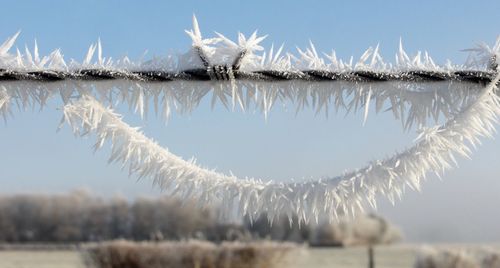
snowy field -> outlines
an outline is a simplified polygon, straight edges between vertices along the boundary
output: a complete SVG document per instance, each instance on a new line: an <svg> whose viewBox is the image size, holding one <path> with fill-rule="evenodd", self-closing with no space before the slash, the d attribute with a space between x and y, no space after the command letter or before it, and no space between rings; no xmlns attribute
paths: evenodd
<svg viewBox="0 0 500 268"><path fill-rule="evenodd" d="M366 248L359 247L345 249L339 248L321 248L307 249L298 254L291 254L287 261L282 267L293 268L301 268L305 267L318 268L330 268L334 267L349 268L363 268L367 267L367 253ZM0 268L86 268L78 251L71 251L0 251ZM397 245L393 246L381 246L376 248L375 256L376 262L376 267L393 268L408 268L413 267L416 254L421 247L416 245ZM494 245L438 245L437 248L460 249L478 250L484 248L489 248L500 249L500 244Z"/></svg>
<svg viewBox="0 0 500 268"><path fill-rule="evenodd" d="M70 268L82 268L84 266L79 253L75 251L0 251L0 267L3 268Z"/></svg>
<svg viewBox="0 0 500 268"><path fill-rule="evenodd" d="M84 266L79 253L75 251L0 251L0 268L83 268ZM291 268L308 267L315 268L338 267L349 268L366 267L367 259L365 248L336 249L326 248L321 249L309 249L298 256L294 255L285 266ZM392 246L390 247L380 247L376 249L376 263L378 267L393 268L399 268L412 267L414 256L414 250L408 246Z"/></svg>

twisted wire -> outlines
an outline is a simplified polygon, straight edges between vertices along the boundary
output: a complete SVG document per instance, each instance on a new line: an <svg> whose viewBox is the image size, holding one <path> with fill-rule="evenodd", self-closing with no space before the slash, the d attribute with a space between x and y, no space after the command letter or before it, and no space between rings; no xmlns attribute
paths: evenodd
<svg viewBox="0 0 500 268"><path fill-rule="evenodd" d="M125 80L151 82L190 81L224 81L233 80L276 81L291 80L318 81L373 82L400 81L405 82L428 82L451 81L489 84L495 75L495 71L462 70L449 72L418 70L396 72L368 71L357 70L346 72L338 72L323 70L286 71L264 70L249 72L236 69L232 66L222 65L211 65L206 68L198 68L185 70L177 72L157 71L137 71L94 69L85 69L73 71L57 71L53 70L23 71L0 69L0 81L35 81L46 82L68 80L88 80L92 81L121 79Z"/></svg>

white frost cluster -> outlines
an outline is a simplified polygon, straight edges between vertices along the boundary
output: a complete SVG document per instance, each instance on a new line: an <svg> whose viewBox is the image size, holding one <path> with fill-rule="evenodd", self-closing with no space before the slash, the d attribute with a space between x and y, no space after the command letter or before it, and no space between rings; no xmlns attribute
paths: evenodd
<svg viewBox="0 0 500 268"><path fill-rule="evenodd" d="M152 177L155 184L175 195L196 200L202 205L214 204L222 204L224 212L242 214L256 217L262 212L266 212L271 220L282 213L291 216L296 213L301 221L306 222L322 215L332 219L336 218L340 215L352 215L367 204L376 207L375 197L379 194L385 195L393 202L400 197L406 186L418 190L422 180L428 172L440 173L456 164L455 155L468 157L471 153L468 143L474 146L479 143L479 138L484 136L491 137L497 116L500 112L500 105L495 84L499 82L499 75L481 93L478 98L461 112L442 125L424 129L413 147L384 160L375 161L356 171L336 177L315 181L284 183L265 182L251 178L242 179L199 167L195 162L181 159L142 134L139 130L128 125L115 113L90 96L85 96L80 100L64 107L64 117L75 133L84 136L94 132L97 138L95 149L99 149L107 141L111 141L112 149L111 162L119 162L129 166L130 173L143 177Z"/></svg>
<svg viewBox="0 0 500 268"><path fill-rule="evenodd" d="M437 65L428 53L419 51L413 56L408 55L400 41L398 52L395 56L395 63L386 63L380 54L379 45L367 49L357 61L352 57L348 60L338 59L334 50L330 53L318 53L312 41L309 47L304 49L297 48L297 54L283 51L283 46L276 50L273 45L267 52L260 43L268 36L258 36L256 31L248 37L239 32L237 43L221 34L216 32L216 37L208 38L203 38L197 21L193 16L193 29L186 32L192 40L193 47L188 52L182 55L170 55L163 57L155 57L149 60L132 61L127 57L116 60L104 57L100 40L90 46L81 63L73 59L67 63L59 49L53 51L46 56L40 56L36 41L32 52L26 47L23 52L17 48L15 53L8 53L14 44L19 32L0 45L0 69L32 71L44 69L53 70L78 70L88 68L129 71L142 70L182 71L188 69L204 67L198 55L199 48L204 52L211 64L231 65L235 59L241 52L245 53L240 70L245 71L272 70L325 70L339 72L361 70L396 72L409 70L450 71L461 70L465 68L473 70L487 70L493 62L500 63L500 35L492 48L485 44L479 44L474 48L463 50L471 52L470 57L465 65L458 65L448 62L444 65Z"/></svg>
<svg viewBox="0 0 500 268"><path fill-rule="evenodd" d="M91 81L65 80L51 83L31 81L0 81L0 114L6 118L12 111L12 106L26 107L38 105L43 107L51 97L60 96L64 103L64 119L79 136L94 134L96 138L95 150L109 142L112 147L110 162L117 162L129 167L130 174L152 178L154 183L172 195L197 200L200 205L217 204L230 216L245 214L255 218L265 211L271 220L280 214L297 215L302 222L318 219L320 214L332 220L341 215L352 215L367 205L376 206L376 195L385 195L393 202L400 197L406 187L418 190L426 174L432 172L439 174L456 164L455 155L470 156L470 147L479 143L479 138L492 135L500 109L497 86L499 79L498 74L489 85L454 82L419 83L415 82L387 82L363 83L335 81L327 83L300 81L269 82L261 81L201 82L178 81L162 83L136 82L125 80ZM324 112L343 110L347 112L362 111L366 120L371 102L377 112L387 110L402 122L404 129L421 128L420 134L413 147L382 160L372 162L360 169L335 177L312 181L277 183L251 178L239 178L198 166L194 160L184 160L162 147L135 128L128 125L113 110L114 105L122 101L142 116L152 104L156 112L168 118L172 111L189 112L196 108L204 97L211 93L213 104L220 102L229 108L238 105L243 111L255 108L267 115L276 103L292 103L298 111L309 108ZM322 59L313 45L295 55L288 53L282 55L282 49L265 51L260 44L263 39L255 33L248 38L240 34L236 43L219 34L215 38L203 39L195 18L193 30L187 32L193 41L193 47L187 54L134 63L127 58L116 61L103 57L100 42L91 46L82 64L72 60L67 64L59 50L41 58L36 45L33 51L9 53L17 34L0 46L0 69L29 71L34 70L78 70L84 68L111 70L163 70L172 71L204 67L197 53L201 50L213 64L232 64L236 56L245 52L240 70L312 70L347 71L358 70L398 72L406 70L453 71L466 67L449 64L438 66L427 53L420 53L410 58L400 45L395 64L384 62L377 47L368 49L357 62L338 60L334 51ZM469 63L470 69L484 70L500 57L500 45L498 40L493 49L484 45L472 50L476 56ZM428 119L436 123L440 117L447 119L444 124L428 127Z"/></svg>
<svg viewBox="0 0 500 268"><path fill-rule="evenodd" d="M394 82L374 83L338 82L331 83L298 81L268 82L247 81L221 82L214 84L202 82L179 81L164 83L152 83L144 84L122 80L89 82L78 81L63 81L44 83L26 81L0 83L0 96L5 96L0 104L0 115L6 117L11 113L10 107L13 102L21 107L37 105L44 106L51 98L60 97L64 103L80 98L83 94L92 96L105 105L114 106L123 102L135 112L143 116L149 111L151 105L155 112L167 120L174 111L178 113L190 113L198 107L204 98L209 98L213 108L218 102L229 109L233 109L233 100L242 111L260 110L266 118L276 106L289 106L298 113L304 109L313 109L318 114L324 113L327 117L330 113L342 112L347 113L364 112L365 121L371 106L377 112L391 112L407 131L414 127L418 128L452 116L469 103L475 100L482 86L477 84L446 82L439 82L416 84L412 82Z"/></svg>

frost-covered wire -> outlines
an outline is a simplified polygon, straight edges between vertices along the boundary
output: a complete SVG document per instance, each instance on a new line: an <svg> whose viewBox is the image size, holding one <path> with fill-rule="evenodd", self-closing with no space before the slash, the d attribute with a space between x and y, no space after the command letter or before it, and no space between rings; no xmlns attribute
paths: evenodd
<svg viewBox="0 0 500 268"><path fill-rule="evenodd" d="M298 49L298 54L283 53L283 46L276 50L273 46L267 52L260 44L265 36L259 37L256 32L247 38L240 32L237 43L218 33L215 38L203 38L197 20L193 16L193 30L186 31L193 41L193 47L185 54L154 58L149 60L132 61L126 57L116 60L103 56L103 49L100 41L90 47L82 62L74 60L65 60L61 51L56 50L46 56L41 56L36 41L33 50L26 48L23 53L18 48L14 54L10 52L19 33L8 39L0 47L0 85L5 88L12 101L23 104L37 104L59 94L65 103L70 98L78 98L83 91L94 96L101 101L110 100L123 100L135 111L142 115L146 113L148 105L154 106L167 119L172 111L186 112L194 109L205 95L212 94L212 103L220 102L228 107L249 110L253 104L267 116L276 102L282 101L296 106L296 110L308 107L328 114L330 110L344 109L350 111L369 106L372 99L380 109L382 103L391 102L389 107L407 128L413 125L420 126L426 123L424 118L436 118L441 114L448 116L457 111L457 105L450 105L449 101L441 101L439 97L423 101L422 95L462 96L466 99L477 92L463 94L464 89L474 91L489 82L495 74L500 56L500 37L492 48L483 43L470 50L471 56L465 65L447 64L437 65L425 51L410 57L400 44L395 63L385 63L379 52L379 46L368 48L356 62L352 59L345 61L337 58L335 51L322 57L311 42L309 49ZM404 113L407 101L412 104L408 114ZM26 97L37 101L27 102Z"/></svg>
<svg viewBox="0 0 500 268"><path fill-rule="evenodd" d="M194 44L186 54L136 62L126 58L116 61L103 57L101 42L92 45L82 62L65 61L59 49L44 57L39 56L37 43L32 51L9 53L17 35L7 40L0 48L0 113L6 118L12 111L12 107L45 106L49 99L59 95L64 103L64 119L79 136L96 134L95 150L110 142L112 149L110 162L118 162L128 167L131 174L152 178L154 183L171 194L194 199L203 205L216 203L225 207L224 212L254 216L265 211L272 221L278 214L296 215L305 222L323 215L330 219L340 215L351 215L369 205L376 206L375 197L381 193L393 201L401 195L405 187L419 189L422 180L428 172L440 173L455 164L455 155L469 156L470 144L475 145L481 136L491 136L499 110L497 69L500 56L500 37L494 46L479 45L471 50L472 56L465 65L437 65L427 53L418 53L412 58L405 52L401 44L394 64L386 63L379 54L379 47L369 48L356 63L352 60L344 61L337 58L335 52L321 58L313 45L295 55L288 53L282 55L282 48L265 51L260 43L264 38L254 33L248 38L240 34L236 43L218 33L216 38L203 38L195 17L192 30L187 32ZM208 94L212 94L212 106L218 101L229 108L239 107L243 110L254 108L262 111L266 116L278 102L294 105L297 111L310 107L318 112L343 110L347 112L362 111L365 121L372 103L376 111L389 111L402 122L405 129L421 128L420 136L411 148L386 159L369 163L366 167L339 176L310 181L279 183L251 178L240 178L198 166L194 160L186 161L160 146L137 129L126 124L112 108L122 101L134 111L143 115L149 110L148 104L167 118L172 111L191 112ZM429 126L429 120L439 123L439 118L446 118L446 124Z"/></svg>
<svg viewBox="0 0 500 268"><path fill-rule="evenodd" d="M217 37L205 39L201 35L197 20L193 16L193 30L186 31L193 43L191 50L180 56L172 55L162 58L156 58L146 61L133 62L126 57L116 61L103 57L102 47L100 41L90 47L82 63L72 60L67 64L60 50L55 50L47 56L40 57L36 42L33 51L26 48L24 54L18 49L14 56L8 53L19 33L10 38L0 46L0 81L23 81L27 80L47 82L65 80L82 80L93 81L123 79L131 81L154 82L163 82L184 80L193 81L205 81L209 80L220 81L244 80L263 81L297 80L312 81L344 81L362 83L392 81L412 81L416 82L431 81L457 81L487 84L493 77L499 62L500 38L492 48L483 44L468 50L477 56L470 58L467 65L453 65L449 63L443 66L436 65L427 52L419 52L412 58L405 52L401 43L396 58L395 64L385 63L379 52L379 46L368 48L357 62L338 60L334 51L330 54L325 54L326 59L321 57L312 43L304 50L298 49L298 55L288 53L282 54L282 47L275 52L273 48L266 52L260 44L267 36L259 37L255 31L248 39L240 32L237 43L218 33ZM97 60L93 61L96 53Z"/></svg>
<svg viewBox="0 0 500 268"><path fill-rule="evenodd" d="M272 47L267 52L260 44L265 36L259 37L256 32L247 38L240 32L237 43L218 33L215 38L203 38L197 20L193 16L193 30L186 31L193 41L193 47L185 54L154 58L150 60L132 61L126 57L118 60L104 57L100 41L90 47L82 62L74 60L65 60L60 50L56 50L46 56L41 56L36 41L33 50L26 48L23 54L18 48L14 54L10 52L19 33L8 39L0 47L0 83L12 100L22 104L37 104L59 94L65 103L70 98L78 98L84 90L86 94L92 94L101 101L110 100L124 100L135 111L142 115L146 113L148 105L154 106L167 119L172 111L186 112L194 109L205 95L212 93L212 103L220 102L228 107L249 110L253 104L267 116L276 102L281 101L296 105L296 110L308 107L328 114L330 110L344 109L351 112L365 106L365 119L368 105L373 100L381 110L381 103L390 102L390 108L403 123L406 128L413 125L420 126L426 123L424 118L436 118L441 114L448 116L457 111L457 105L450 105L449 101L441 101L439 97L423 101L422 95L457 96L476 95L477 91L466 95L460 91L478 89L490 81L494 75L500 56L500 37L492 48L483 43L470 50L471 56L465 65L446 64L441 66L435 63L428 54L419 52L413 56L409 56L400 44L395 63L385 63L379 52L379 46L368 48L356 63L352 58L347 61L338 59L334 51L321 57L311 42L309 49L298 49L298 54L283 53L283 46L276 50ZM408 114L404 113L407 101L413 104ZM27 102L26 97L37 101Z"/></svg>
<svg viewBox="0 0 500 268"><path fill-rule="evenodd" d="M277 215L284 213L290 216L297 214L300 220L306 222L322 215L332 219L340 215L351 215L368 204L376 207L375 198L378 194L386 195L392 202L401 195L406 186L418 190L422 180L428 172L440 173L456 164L455 155L468 157L470 153L469 143L475 146L483 136L491 137L496 119L500 112L500 104L496 85L499 81L500 75L497 75L493 81L482 90L478 98L459 113L444 124L424 129L419 136L414 146L387 159L371 162L368 166L353 172L336 177L314 181L283 183L266 182L252 178L239 178L199 167L195 162L181 159L142 134L137 128L131 127L121 120L120 116L88 95L77 102L64 106L64 119L72 128L75 134L85 136L94 133L97 140L94 148L99 150L108 140L113 148L109 162L118 162L129 166L130 173L143 177L152 177L155 184L174 195L196 200L202 205L215 203L224 205L224 211L255 217L265 211L272 221Z"/></svg>

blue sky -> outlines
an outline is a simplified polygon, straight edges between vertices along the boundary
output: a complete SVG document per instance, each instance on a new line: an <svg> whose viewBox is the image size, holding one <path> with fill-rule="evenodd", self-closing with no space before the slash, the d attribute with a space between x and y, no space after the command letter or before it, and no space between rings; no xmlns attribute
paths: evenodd
<svg viewBox="0 0 500 268"><path fill-rule="evenodd" d="M404 40L406 51L428 50L437 62L443 63L447 58L457 63L463 63L467 54L459 51L481 41L492 44L500 33L500 1L274 1L184 1L174 2L144 1L0 1L3 12L0 18L0 41L22 30L16 45L21 48L32 47L36 38L42 55L60 47L66 58L82 59L90 44L101 38L105 56L138 58L147 50L149 56L187 51L191 42L183 30L191 28L191 16L196 13L203 33L207 36L217 31L234 38L239 30L247 35L258 29L260 34L269 34L263 46L285 43L285 50L293 51L295 46L306 47L311 39L319 51L330 52L333 48L341 58L359 57L367 47L380 43L383 57L392 62L400 39ZM280 107L273 110L267 122L259 112L231 113L220 107L211 110L208 104L203 104L191 115L175 115L166 123L152 115L145 122L122 107L126 120L132 124L143 127L146 133L174 152L186 158L195 156L203 165L238 174L280 180L294 178L327 176L358 167L371 160L385 156L410 144L415 135L402 132L399 123L387 114L378 115L370 114L367 124L362 126L362 114L350 116L331 115L328 119L307 110L296 116L294 112ZM92 154L91 141L74 138L67 127L56 134L56 128L61 117L57 102L53 102L44 110L16 112L0 129L0 193L29 192L59 192L85 187L107 196L120 193L132 198L139 195L158 195L159 191L151 187L148 181L137 181L115 166L106 164L107 150ZM401 226L410 241L500 241L500 231L497 227L500 185L497 153L500 149L500 141L486 140L469 161L460 160L460 168L447 172L442 182L430 176L421 193L408 192L394 208L382 199L379 211ZM494 229L490 234L485 229Z"/></svg>

